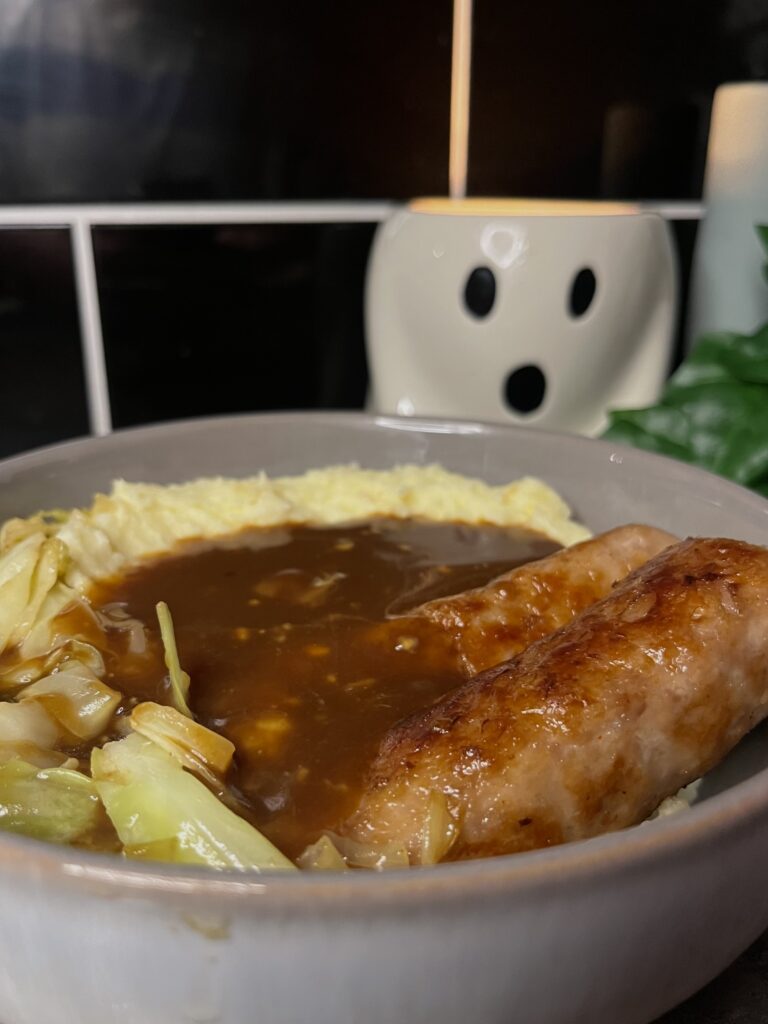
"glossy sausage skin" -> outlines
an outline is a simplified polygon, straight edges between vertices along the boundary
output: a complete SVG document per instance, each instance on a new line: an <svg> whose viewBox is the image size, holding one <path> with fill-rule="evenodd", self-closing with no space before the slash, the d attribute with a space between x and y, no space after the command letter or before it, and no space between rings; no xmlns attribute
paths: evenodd
<svg viewBox="0 0 768 1024"><path fill-rule="evenodd" d="M446 859L507 853L571 841L642 822L663 799L713 767L768 711L768 550L731 540L699 538L669 548L617 586L612 593L557 632L537 642L513 660L478 675L427 710L398 724L383 741L360 805L344 832L373 845L393 842L407 847L412 863L422 861L424 823L432 793L442 793L458 834Z"/></svg>
<svg viewBox="0 0 768 1024"><path fill-rule="evenodd" d="M614 584L665 548L677 542L676 537L654 527L631 525L615 529L504 574L485 586L452 597L430 601L409 614L427 617L452 637L455 650L467 678L513 657L534 641L558 629L596 601L610 593Z"/></svg>

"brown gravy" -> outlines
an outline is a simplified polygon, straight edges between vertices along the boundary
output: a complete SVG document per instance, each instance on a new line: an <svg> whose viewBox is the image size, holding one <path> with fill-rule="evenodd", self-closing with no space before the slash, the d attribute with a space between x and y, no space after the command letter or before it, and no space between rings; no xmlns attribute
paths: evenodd
<svg viewBox="0 0 768 1024"><path fill-rule="evenodd" d="M166 676L155 613L156 601L166 600L173 614L181 662L192 678L190 702L198 721L228 736L238 748L230 783L242 800L241 812L292 858L325 829L335 829L356 805L368 767L384 734L397 720L432 703L463 680L447 639L432 623L405 613L425 600L475 587L516 565L552 553L557 545L531 532L494 527L381 520L351 527L254 529L220 541L194 542L93 589L90 600L106 625L108 682L126 695L127 706L145 698L167 703ZM146 628L132 633L117 627L126 616L139 620Z"/></svg>

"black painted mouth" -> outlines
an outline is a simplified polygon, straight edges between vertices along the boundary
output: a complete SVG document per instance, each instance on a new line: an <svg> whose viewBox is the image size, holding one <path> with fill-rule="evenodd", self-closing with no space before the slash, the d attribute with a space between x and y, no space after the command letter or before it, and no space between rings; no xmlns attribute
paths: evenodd
<svg viewBox="0 0 768 1024"><path fill-rule="evenodd" d="M528 364L517 368L509 374L504 384L503 392L506 403L513 411L526 414L534 411L540 407L545 397L547 382L543 371L537 366L533 364Z"/></svg>

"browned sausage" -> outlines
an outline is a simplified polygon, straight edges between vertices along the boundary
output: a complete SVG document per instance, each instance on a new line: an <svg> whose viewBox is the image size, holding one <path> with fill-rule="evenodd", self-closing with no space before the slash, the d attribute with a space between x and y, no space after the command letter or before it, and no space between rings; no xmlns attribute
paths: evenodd
<svg viewBox="0 0 768 1024"><path fill-rule="evenodd" d="M506 573L485 586L448 598L431 601L408 614L427 617L452 636L456 652L467 677L512 658L532 642L562 626L594 602L608 594L615 583L668 546L677 542L677 537L652 527L632 525L621 527Z"/></svg>
<svg viewBox="0 0 768 1024"><path fill-rule="evenodd" d="M643 821L663 799L713 767L768 711L768 550L731 540L689 540L666 550L619 584L613 592L560 630L534 644L515 659L476 676L430 708L395 726L381 746L359 808L344 830L348 836L376 846L392 843L405 846L413 863L425 860L427 825L436 808L450 815L440 856L454 836L448 859L514 852L592 836Z"/></svg>

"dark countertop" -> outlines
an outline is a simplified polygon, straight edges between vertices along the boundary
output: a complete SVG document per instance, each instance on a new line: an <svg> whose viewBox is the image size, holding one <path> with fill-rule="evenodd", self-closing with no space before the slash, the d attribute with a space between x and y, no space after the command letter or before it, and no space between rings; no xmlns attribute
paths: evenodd
<svg viewBox="0 0 768 1024"><path fill-rule="evenodd" d="M697 994L675 1009L657 1020L656 1024L763 1024L768 1021L768 931L721 975Z"/></svg>

